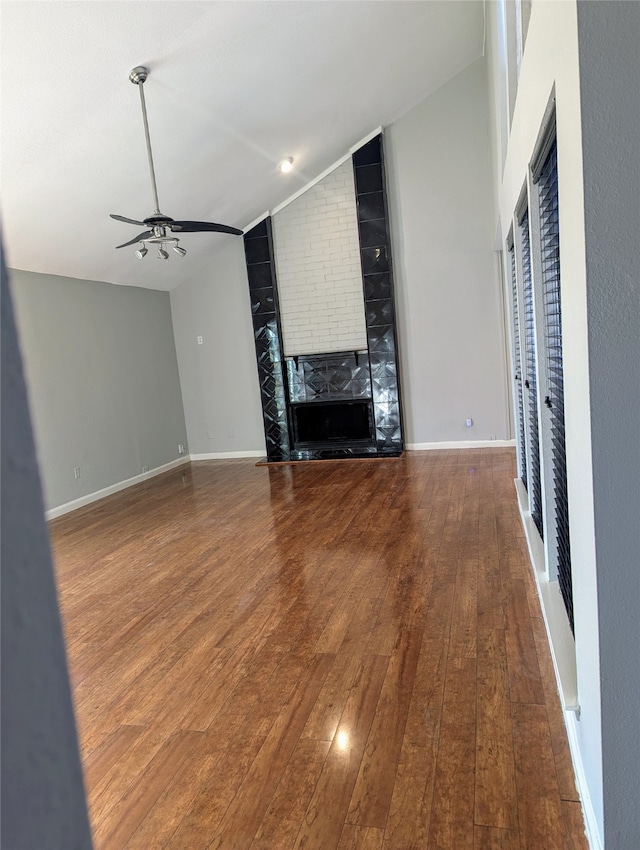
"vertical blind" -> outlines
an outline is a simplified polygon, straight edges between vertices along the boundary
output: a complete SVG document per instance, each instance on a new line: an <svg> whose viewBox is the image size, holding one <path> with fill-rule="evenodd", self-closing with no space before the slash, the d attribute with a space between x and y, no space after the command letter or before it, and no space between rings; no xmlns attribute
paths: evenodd
<svg viewBox="0 0 640 850"><path fill-rule="evenodd" d="M517 428L519 439L519 476L525 488L528 489L526 454L526 443L524 413L523 387L521 365L520 340L520 332L518 312L518 300L515 249L513 243L508 250L510 261L512 292L512 317L513 339L513 354L514 376L516 384Z"/></svg>
<svg viewBox="0 0 640 850"><path fill-rule="evenodd" d="M525 384L528 406L527 426L529 454L529 491L531 516L542 538L544 539L539 434L538 418L536 353L533 292L531 268L531 259L528 209L519 222L519 230L522 260L523 306L524 310Z"/></svg>
<svg viewBox="0 0 640 850"><path fill-rule="evenodd" d="M556 532L557 562L559 583L572 632L574 628L566 462L561 312L560 293L559 227L557 159L557 147L554 141L544 158L537 182L540 213L541 280L542 286L547 375L548 386L545 404L549 411L551 442L551 464Z"/></svg>

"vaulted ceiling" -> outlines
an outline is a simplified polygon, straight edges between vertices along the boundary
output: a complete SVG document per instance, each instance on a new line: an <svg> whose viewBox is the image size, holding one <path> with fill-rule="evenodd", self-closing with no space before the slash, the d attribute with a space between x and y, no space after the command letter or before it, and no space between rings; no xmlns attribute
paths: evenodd
<svg viewBox="0 0 640 850"><path fill-rule="evenodd" d="M134 257L135 246L114 251L115 246L135 236L140 228L109 219L110 212L141 220L153 212L138 90L127 80L130 69L141 64L151 69L145 90L161 210L175 219L208 220L243 228L301 188L377 127L389 125L483 53L483 0L361 0L277 2L273 0L118 2L95 0L4 0L2 4L1 51L2 225L8 265L25 270L169 290L206 265L230 236L205 233L181 236L187 256L158 261L153 250L142 262ZM276 171L277 162L290 155L295 161L294 171L285 176Z"/></svg>

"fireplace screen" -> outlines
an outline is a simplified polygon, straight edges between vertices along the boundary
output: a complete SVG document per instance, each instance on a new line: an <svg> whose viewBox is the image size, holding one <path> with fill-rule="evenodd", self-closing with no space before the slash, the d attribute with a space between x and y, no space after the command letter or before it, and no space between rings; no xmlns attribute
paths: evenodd
<svg viewBox="0 0 640 850"><path fill-rule="evenodd" d="M371 404L367 401L315 403L292 405L292 412L294 439L296 448L323 445L334 446L341 443L357 441L372 441L372 423Z"/></svg>

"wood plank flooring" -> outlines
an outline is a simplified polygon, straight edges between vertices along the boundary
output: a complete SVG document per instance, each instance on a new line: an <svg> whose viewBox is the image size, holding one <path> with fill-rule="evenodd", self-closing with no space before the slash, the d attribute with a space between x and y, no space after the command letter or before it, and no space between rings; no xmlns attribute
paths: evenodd
<svg viewBox="0 0 640 850"><path fill-rule="evenodd" d="M397 461L256 466L252 460L204 462L182 467L50 524L94 840L98 850L490 850L588 850L546 637L515 501L513 450L413 451Z"/></svg>

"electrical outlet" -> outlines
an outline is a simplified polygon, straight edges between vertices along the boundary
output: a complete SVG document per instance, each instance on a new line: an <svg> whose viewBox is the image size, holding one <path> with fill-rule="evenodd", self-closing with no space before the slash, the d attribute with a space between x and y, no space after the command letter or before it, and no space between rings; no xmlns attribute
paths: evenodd
<svg viewBox="0 0 640 850"><path fill-rule="evenodd" d="M197 343L198 345L202 345L203 343L203 337L199 335L197 337Z"/></svg>
<svg viewBox="0 0 640 850"><path fill-rule="evenodd" d="M473 425L473 419L471 418L467 418L466 421L466 427L472 427Z"/></svg>
<svg viewBox="0 0 640 850"><path fill-rule="evenodd" d="M146 473L149 472L149 466L143 466L142 469L142 473Z"/></svg>
<svg viewBox="0 0 640 850"><path fill-rule="evenodd" d="M74 467L74 477L76 480L80 479L81 475L80 474L80 467L78 466L76 467Z"/></svg>
<svg viewBox="0 0 640 850"><path fill-rule="evenodd" d="M179 445L178 443L178 451L179 455L182 455L186 453L186 448L184 444L180 443Z"/></svg>

